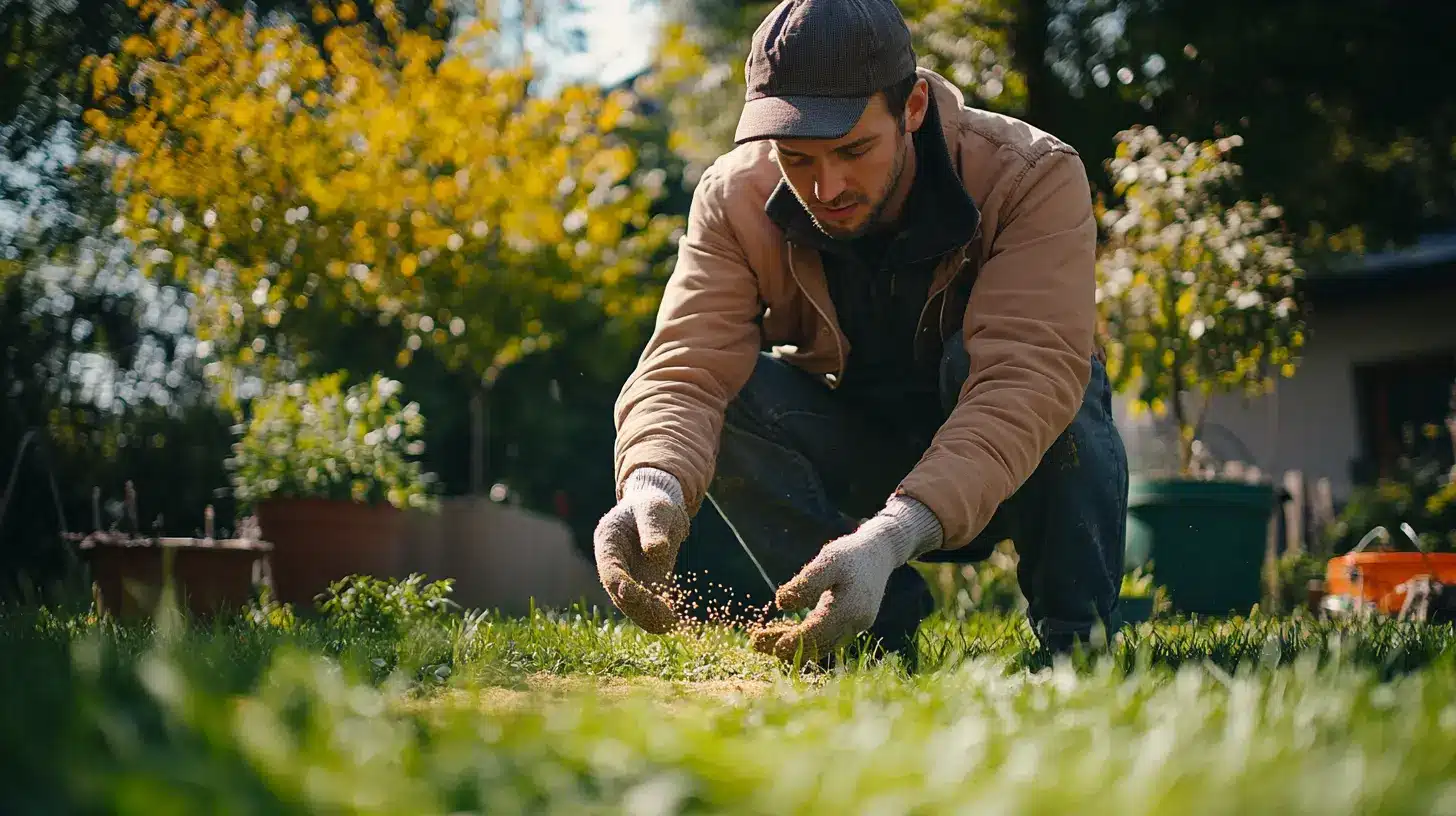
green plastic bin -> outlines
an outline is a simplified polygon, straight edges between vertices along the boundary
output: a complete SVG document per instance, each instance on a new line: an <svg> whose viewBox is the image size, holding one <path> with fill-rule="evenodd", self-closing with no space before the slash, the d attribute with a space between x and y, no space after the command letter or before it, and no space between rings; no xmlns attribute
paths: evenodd
<svg viewBox="0 0 1456 816"><path fill-rule="evenodd" d="M1179 479L1133 477L1130 482L1126 552L1127 569L1152 561L1154 582L1166 588L1173 611L1212 615L1244 614L1261 601L1261 576L1270 516L1274 508L1276 495L1273 485Z"/></svg>

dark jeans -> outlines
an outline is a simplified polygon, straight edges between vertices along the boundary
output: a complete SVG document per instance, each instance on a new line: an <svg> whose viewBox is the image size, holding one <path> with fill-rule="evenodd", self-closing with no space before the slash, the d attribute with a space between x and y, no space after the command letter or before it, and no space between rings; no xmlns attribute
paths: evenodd
<svg viewBox="0 0 1456 816"><path fill-rule="evenodd" d="M679 563L679 573L694 573L701 597L721 599L726 592L746 607L761 609L774 598L763 573L776 586L788 581L827 542L856 528L859 520L875 514L928 447L933 428L918 431L856 407L810 375L768 354L762 354L748 383L727 409L718 464L708 497L721 514L700 513ZM964 548L931 552L922 561L975 562L985 560L1002 540L1013 540L1018 557L1018 579L1035 633L1045 647L1066 652L1077 639L1085 642L1100 619L1109 634L1122 625L1117 601L1123 568L1125 518L1128 488L1126 452L1112 417L1110 388L1104 367L1094 358L1092 376L1080 410L1028 480L997 511L981 535ZM902 650L934 605L927 584L908 564L892 573L872 635L892 650ZM969 360L958 335L946 345L940 370L941 419L948 415L969 372Z"/></svg>

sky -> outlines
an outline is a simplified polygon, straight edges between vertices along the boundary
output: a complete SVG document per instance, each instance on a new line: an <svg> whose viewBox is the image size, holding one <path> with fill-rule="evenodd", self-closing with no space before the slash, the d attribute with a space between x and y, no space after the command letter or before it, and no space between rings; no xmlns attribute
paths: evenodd
<svg viewBox="0 0 1456 816"><path fill-rule="evenodd" d="M583 54L552 58L551 70L573 79L593 78L604 84L612 84L643 68L647 64L656 33L657 3L641 0L582 0L585 11L579 21L588 34L588 51Z"/></svg>

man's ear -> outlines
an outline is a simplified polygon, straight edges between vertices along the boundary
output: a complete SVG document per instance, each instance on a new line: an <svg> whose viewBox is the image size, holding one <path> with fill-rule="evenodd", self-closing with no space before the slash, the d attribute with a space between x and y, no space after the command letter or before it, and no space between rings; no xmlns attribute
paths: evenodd
<svg viewBox="0 0 1456 816"><path fill-rule="evenodd" d="M929 89L928 82L923 78L918 78L906 102L905 111L905 125L907 131L913 133L918 131L923 123L928 113L929 103Z"/></svg>

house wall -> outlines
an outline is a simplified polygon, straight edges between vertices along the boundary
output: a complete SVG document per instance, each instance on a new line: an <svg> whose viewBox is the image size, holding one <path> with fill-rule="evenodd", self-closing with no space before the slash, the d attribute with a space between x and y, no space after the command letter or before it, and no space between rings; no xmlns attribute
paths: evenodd
<svg viewBox="0 0 1456 816"><path fill-rule="evenodd" d="M1308 342L1303 362L1295 377L1279 381L1273 395L1251 399L1228 395L1216 399L1208 414L1208 443L1217 457L1243 459L1239 449L1247 448L1255 465L1268 472L1303 471L1309 479L1329 477L1336 500L1346 498L1351 488L1350 462L1360 456L1360 432L1354 366L1456 347L1456 290L1392 295L1374 301L1316 304L1308 316ZM1162 458L1146 419L1132 419L1122 398L1117 405L1117 419L1132 458L1154 463Z"/></svg>

